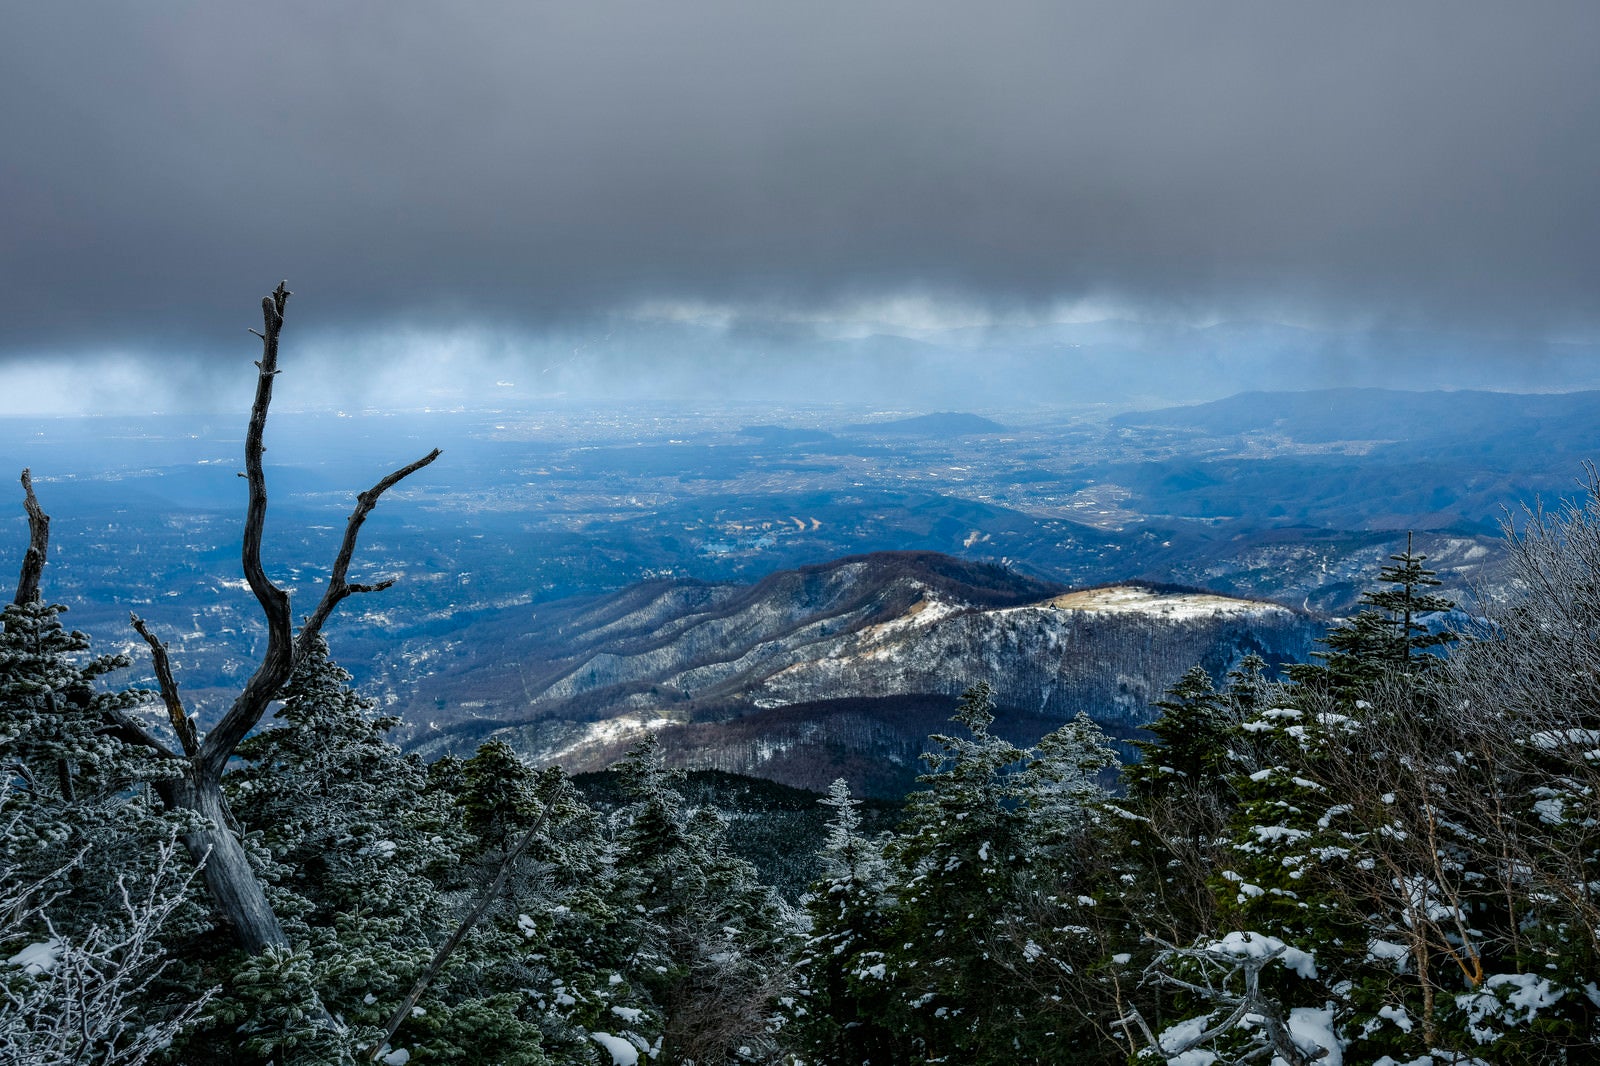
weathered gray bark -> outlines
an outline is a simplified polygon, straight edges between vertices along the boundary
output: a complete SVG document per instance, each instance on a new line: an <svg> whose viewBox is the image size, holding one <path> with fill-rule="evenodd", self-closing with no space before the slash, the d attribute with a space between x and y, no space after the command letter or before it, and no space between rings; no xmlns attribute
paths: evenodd
<svg viewBox="0 0 1600 1066"><path fill-rule="evenodd" d="M25 508L28 516L30 540L23 562L13 602L19 606L34 602L39 596L39 583L47 555L50 519L40 506L34 492L30 469L24 468L21 474L21 482L25 491Z"/></svg>
<svg viewBox="0 0 1600 1066"><path fill-rule="evenodd" d="M299 644L293 639L290 597L267 577L260 558L268 499L263 464L265 426L277 370L279 336L289 292L282 283L263 302L262 358L258 363L258 381L245 442L245 460L249 494L242 546L242 568L268 625L268 644L261 662L217 726L201 739L181 778L162 789L162 799L170 805L198 813L207 819L211 827L185 836L184 843L197 862L204 862L203 876L220 915L228 922L239 944L251 953L290 945L238 840L222 788L222 775L237 746L258 723L291 674L298 649L308 647L335 606L353 592L375 591L388 585L347 585L345 578L361 526L385 490L438 457L438 449L395 472L358 497L358 506L350 517L334 571L320 603L301 630Z"/></svg>
<svg viewBox="0 0 1600 1066"><path fill-rule="evenodd" d="M336 605L352 594L386 589L390 581L367 586L346 581L361 526L386 490L438 457L438 449L392 473L358 496L356 510L351 514L328 587L295 639L289 595L269 580L260 561L267 499L263 462L265 426L277 369L278 342L289 292L283 284L263 300L264 331L251 331L262 339L263 351L245 445L245 472L249 493L242 547L242 568L267 623L268 643L261 662L215 728L201 738L185 714L164 646L135 615L132 624L151 647L163 699L183 754L170 751L137 720L113 711L113 729L124 741L145 746L160 755L183 763L180 774L157 785L157 792L169 808L191 811L205 819L209 827L187 835L183 842L201 870L218 915L242 947L252 953L290 945L241 844L222 787L223 774L238 745L259 722L291 674L298 655L311 644ZM48 543L49 520L36 501L28 471L22 475L30 527L30 543L14 601L22 604L35 601Z"/></svg>
<svg viewBox="0 0 1600 1066"><path fill-rule="evenodd" d="M203 779L189 767L181 778L159 784L156 789L167 807L191 811L207 819L210 827L184 836L183 844L197 863L203 863L201 871L217 916L222 919L238 945L253 955L269 948L288 948L290 944L240 843L219 782Z"/></svg>

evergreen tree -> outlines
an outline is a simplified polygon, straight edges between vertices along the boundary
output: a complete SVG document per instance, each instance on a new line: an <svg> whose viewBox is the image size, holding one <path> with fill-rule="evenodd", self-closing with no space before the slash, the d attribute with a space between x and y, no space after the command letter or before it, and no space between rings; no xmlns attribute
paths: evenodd
<svg viewBox="0 0 1600 1066"><path fill-rule="evenodd" d="M1230 769L1225 735L1231 724L1224 709L1224 697L1215 690L1209 673L1201 666L1191 667L1153 706L1163 713L1145 728L1156 739L1134 741L1141 758L1123 769L1123 775L1130 797L1136 801L1155 801L1177 792L1189 800L1203 792L1215 792Z"/></svg>
<svg viewBox="0 0 1600 1066"><path fill-rule="evenodd" d="M1409 533L1406 551L1389 557L1392 562L1380 570L1379 581L1391 587L1365 591L1360 599L1365 608L1324 637L1325 652L1312 653L1321 663L1291 666L1290 678L1301 685L1325 687L1347 703L1360 697L1363 691L1389 675L1410 676L1429 670L1441 660L1426 653L1446 646L1458 639L1451 629L1432 630L1421 622L1422 615L1449 612L1455 602L1426 590L1440 585L1435 572L1422 566L1427 557L1414 553Z"/></svg>
<svg viewBox="0 0 1600 1066"><path fill-rule="evenodd" d="M186 897L190 879L173 857L174 838L194 824L190 817L165 813L153 790L171 774L171 761L152 758L147 747L125 743L122 728L149 694L136 690L102 688L104 677L130 664L124 656L92 655L87 637L62 625L65 607L33 600L6 606L0 628L0 765L4 772L0 819L0 954L39 959L38 963L0 974L0 1061L63 1062L92 1058L109 1062L143 1062L160 1047L149 1035L170 1039L210 996L204 986L177 991L163 976L172 964L164 946L193 934L201 915Z"/></svg>
<svg viewBox="0 0 1600 1066"><path fill-rule="evenodd" d="M542 806L535 774L505 741L495 738L481 745L471 758L461 764L459 780L455 783L466 827L480 852L503 851L539 816ZM435 772L441 777L453 771L445 764Z"/></svg>
<svg viewBox="0 0 1600 1066"><path fill-rule="evenodd" d="M1393 587L1366 592L1362 601L1387 614L1393 629L1392 644L1397 665L1402 668L1416 666L1425 667L1439 661L1435 658L1418 663L1418 653L1446 646L1458 638L1448 630L1433 631L1419 621L1421 615L1448 612L1455 607L1454 602L1445 597L1425 591L1441 585L1434 571L1422 567L1428 556L1413 553L1413 534L1408 533L1406 550L1390 557L1391 564L1380 569L1379 582Z"/></svg>
<svg viewBox="0 0 1600 1066"><path fill-rule="evenodd" d="M151 786L172 776L175 769L140 746L124 743L120 727L132 709L146 702L150 694L139 690L104 690L98 684L106 675L131 665L124 655L91 655L87 636L62 626L63 606L36 602L6 606L0 631L0 754L7 776L2 810L11 826L6 846L20 876L38 875L61 867L62 856L82 852L82 861L71 868L70 877L110 883L116 872L140 868L153 844L189 822L180 817L162 817ZM83 921L98 920L92 906L76 912Z"/></svg>
<svg viewBox="0 0 1600 1066"><path fill-rule="evenodd" d="M1216 898L1212 881L1228 843L1226 828L1239 802L1237 782L1263 765L1265 743L1255 726L1245 729L1267 706L1273 691L1265 676L1265 661L1250 654L1228 673L1226 686L1218 691L1203 667L1191 668L1155 706L1164 713L1146 728L1156 739L1134 742L1142 758L1121 768L1126 795L1109 805L1118 816L1106 848L1126 877L1117 895L1135 941L1141 933L1155 934L1172 943L1186 943L1215 929Z"/></svg>
<svg viewBox="0 0 1600 1066"><path fill-rule="evenodd" d="M470 852L476 892L548 809L544 831L537 835L511 870L503 901L487 915L477 934L480 950L497 960L485 987L526 989L547 1053L557 1061L588 1062L603 1041L621 1041L639 1053L661 1045L661 1013L639 982L633 910L622 901L614 849L604 817L581 801L570 781L557 767L535 772L506 743L497 740L482 745L470 760L454 765L443 760L433 766L437 787L452 787L475 843Z"/></svg>
<svg viewBox="0 0 1600 1066"><path fill-rule="evenodd" d="M1171 1005L1180 1019L1214 1018L1232 999L1219 982L1209 997L1195 995L1202 976L1225 964L1237 975L1245 964L1237 952L1274 944L1294 965L1255 966L1259 998L1249 1010L1288 1023L1297 1012L1321 1011L1318 1032L1362 1055L1410 1060L1431 1049L1471 1044L1449 1021L1457 993L1466 994L1482 979L1482 918L1468 918L1483 878L1464 864L1458 801L1464 756L1452 752L1451 732L1426 677L1442 659L1427 653L1455 639L1449 632L1430 633L1418 616L1450 609L1451 603L1425 590L1438 583L1409 544L1379 575L1389 587L1363 595L1367 609L1329 633L1320 663L1291 667L1292 685L1277 692L1256 690L1227 743L1235 770L1225 778L1231 803L1211 879L1217 914L1188 940L1172 940L1154 971L1177 993ZM1259 1049L1272 1027L1232 1027L1209 1036L1204 1049L1227 1058ZM1312 1053L1308 1048L1278 1051L1281 1058ZM1141 781L1129 795L1150 793Z"/></svg>
<svg viewBox="0 0 1600 1066"><path fill-rule="evenodd" d="M663 1017L658 1057L666 1063L725 1061L741 1047L759 1055L775 1049L777 1000L788 992L791 981L787 958L795 940L792 920L773 891L758 882L753 866L729 852L721 819L712 809L686 809L654 736L649 734L615 766L627 803L615 816L615 889L623 914L630 915L628 937L635 944L630 979L649 994Z"/></svg>
<svg viewBox="0 0 1600 1066"><path fill-rule="evenodd" d="M801 993L788 1004L791 1022L787 1037L804 1059L835 1063L892 1062L903 1035L885 1023L890 1011L890 987L869 964L864 970L861 960L881 958L889 944L895 899L884 855L884 842L861 836L860 801L853 798L843 778L835 780L822 804L834 810L822 856L823 874L804 901L811 926L799 962Z"/></svg>
<svg viewBox="0 0 1600 1066"><path fill-rule="evenodd" d="M995 706L987 684L967 689L954 717L967 736L935 735L922 790L909 796L905 818L883 852L888 876L880 882L875 854L855 835L846 797L834 796L839 811L827 857L834 875L816 885L810 907L815 923L805 958L807 1009L828 1015L799 1026L811 1049L832 1061L1010 1063L1059 1061L1081 1019L1082 1000L1071 988L1102 947L1084 923L1085 844L1094 821L1090 808L1105 798L1096 776L1114 760L1101 732L1084 717L1068 724L1026 752L990 733ZM869 876L844 877L847 857Z"/></svg>

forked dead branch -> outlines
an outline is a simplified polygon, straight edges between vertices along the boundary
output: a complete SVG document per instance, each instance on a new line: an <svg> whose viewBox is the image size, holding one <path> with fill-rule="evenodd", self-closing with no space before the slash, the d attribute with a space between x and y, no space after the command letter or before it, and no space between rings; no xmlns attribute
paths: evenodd
<svg viewBox="0 0 1600 1066"><path fill-rule="evenodd" d="M240 742L256 727L293 671L295 662L314 641L333 610L350 595L386 589L392 581L363 584L347 580L362 526L385 492L440 456L437 449L389 474L356 498L326 589L296 635L293 629L290 595L269 579L260 560L268 499L263 462L265 428L278 366L279 340L289 291L283 283L263 300L263 330L251 330L263 343L245 447L245 472L250 491L242 542L242 569L266 621L268 642L260 663L214 729L201 735L186 712L163 644L137 615L131 624L151 648L162 699L182 752L174 752L139 721L120 712L113 723L121 739L183 764L172 777L155 785L164 805L200 814L208 826L185 835L184 844L197 863L203 864L203 876L217 912L242 948L252 953L290 944L234 831L222 788L222 774ZM24 560L15 599L19 605L36 600L48 546L49 520L35 497L29 470L22 473L31 540Z"/></svg>

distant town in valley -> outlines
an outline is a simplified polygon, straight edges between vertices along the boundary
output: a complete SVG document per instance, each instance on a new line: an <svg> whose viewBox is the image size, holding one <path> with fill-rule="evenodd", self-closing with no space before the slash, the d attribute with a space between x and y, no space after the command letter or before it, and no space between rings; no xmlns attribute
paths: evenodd
<svg viewBox="0 0 1600 1066"><path fill-rule="evenodd" d="M336 653L389 709L419 713L427 678L540 627L540 605L666 579L748 583L784 569L875 551L924 550L997 565L1070 587L1143 579L1274 601L1324 619L1349 612L1374 569L1411 532L1458 599L1494 587L1502 548L1498 528L1524 504L1573 495L1581 486L1583 456L1600 451L1600 393L1537 395L1337 390L1244 396L1208 404L1152 410L1079 409L928 413L825 405L707 404L692 410L552 404L537 409L280 414L270 432L268 566L304 598L323 578L352 499L374 476L438 445L443 459L387 498L370 522L356 567L367 578L396 578L393 589L354 602L329 633ZM32 468L40 495L56 517L49 587L100 646L141 653L126 614L135 609L163 634L203 722L251 670L261 637L254 603L239 573L241 418L211 415L0 420L0 461ZM0 566L19 559L27 534L19 506L0 549Z"/></svg>

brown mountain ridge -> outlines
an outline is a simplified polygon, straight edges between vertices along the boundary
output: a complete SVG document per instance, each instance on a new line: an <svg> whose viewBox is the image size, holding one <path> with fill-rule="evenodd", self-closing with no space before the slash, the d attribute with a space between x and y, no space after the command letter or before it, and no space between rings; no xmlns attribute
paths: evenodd
<svg viewBox="0 0 1600 1066"><path fill-rule="evenodd" d="M866 794L895 794L913 779L927 734L944 729L956 695L979 679L992 685L1001 710L995 731L1025 744L1084 710L1117 736L1128 736L1151 718L1150 703L1193 664L1220 674L1253 651L1273 662L1302 659L1321 629L1312 617L1280 605L1148 582L1074 590L1004 568L928 552L894 552L855 556L773 574L749 586L654 580L597 598L520 609L501 620L503 638L460 657L424 681L404 709L408 745L425 753L467 752L489 737L501 737L536 762L558 761L574 773L607 765L646 731L657 732L672 762L756 775L815 790L841 775Z"/></svg>

